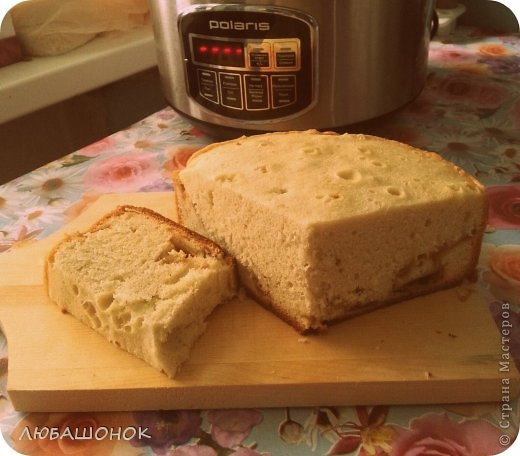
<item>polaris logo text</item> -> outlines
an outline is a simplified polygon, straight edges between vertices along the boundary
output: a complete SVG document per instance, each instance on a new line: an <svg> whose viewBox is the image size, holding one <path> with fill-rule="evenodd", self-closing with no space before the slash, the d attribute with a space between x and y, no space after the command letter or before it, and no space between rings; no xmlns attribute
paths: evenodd
<svg viewBox="0 0 520 456"><path fill-rule="evenodd" d="M222 30L242 30L249 31L253 30L258 31L270 31L270 23L266 22L250 22L236 21L228 20L230 21L225 21L209 20L209 29L211 30L215 29Z"/></svg>

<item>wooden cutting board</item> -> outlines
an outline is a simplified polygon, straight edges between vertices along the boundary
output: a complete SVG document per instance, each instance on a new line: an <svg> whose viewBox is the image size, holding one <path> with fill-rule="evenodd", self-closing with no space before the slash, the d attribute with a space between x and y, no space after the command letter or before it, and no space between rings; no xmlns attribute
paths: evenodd
<svg viewBox="0 0 520 456"><path fill-rule="evenodd" d="M467 286L440 292L377 310L334 326L325 334L304 337L251 300L242 298L221 306L211 317L208 330L195 346L191 357L175 380L170 379L138 359L119 349L69 315L63 313L46 298L42 284L42 274L45 254L67 232L84 229L118 204L131 204L149 207L171 218L176 218L172 193L106 194L60 231L45 239L0 255L0 320L7 335L9 356L8 389L14 408L26 411L101 411L188 408L440 403L499 401L502 395L502 378L509 378L511 396L518 395L519 375L511 361L510 372L500 372L501 348L500 335L484 303L475 291L468 294Z"/></svg>

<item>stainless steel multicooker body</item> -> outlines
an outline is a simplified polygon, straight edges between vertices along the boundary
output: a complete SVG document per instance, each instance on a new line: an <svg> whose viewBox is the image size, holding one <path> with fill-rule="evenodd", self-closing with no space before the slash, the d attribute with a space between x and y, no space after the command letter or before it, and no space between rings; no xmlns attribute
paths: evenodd
<svg viewBox="0 0 520 456"><path fill-rule="evenodd" d="M174 109L211 131L225 128L255 131L267 131L339 128L379 116L397 109L417 96L425 83L433 0L283 0L229 1L151 0L160 72L166 97Z"/></svg>

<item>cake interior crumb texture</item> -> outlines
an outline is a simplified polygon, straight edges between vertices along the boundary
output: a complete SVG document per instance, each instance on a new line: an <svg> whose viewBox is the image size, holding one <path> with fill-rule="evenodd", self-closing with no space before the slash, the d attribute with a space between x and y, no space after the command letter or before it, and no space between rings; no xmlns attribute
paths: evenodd
<svg viewBox="0 0 520 456"><path fill-rule="evenodd" d="M323 328L330 322L386 304L454 285L473 271L477 261L487 215L487 203L483 186L463 171L433 153L425 152L397 142L369 136L326 134L311 131L278 133L248 137L209 146L195 154L186 167L174 176L178 209L182 223L215 241L237 259L242 282L257 299L302 332Z"/></svg>
<svg viewBox="0 0 520 456"><path fill-rule="evenodd" d="M49 297L61 307L117 345L173 377L182 363L188 358L191 347L205 330L207 317L218 304L232 297L235 291L232 260L216 245L149 210L125 206L104 218L89 231L72 236L59 244L51 254L47 263L46 280Z"/></svg>

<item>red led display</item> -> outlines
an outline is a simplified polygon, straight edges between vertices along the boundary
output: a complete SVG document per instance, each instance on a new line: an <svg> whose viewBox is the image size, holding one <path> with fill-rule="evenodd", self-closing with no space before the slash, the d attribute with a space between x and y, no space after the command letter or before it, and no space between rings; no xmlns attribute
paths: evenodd
<svg viewBox="0 0 520 456"><path fill-rule="evenodd" d="M222 40L196 37L192 37L192 42L193 60L198 63L202 63L226 67L245 67L243 44L242 42L234 42Z"/></svg>

